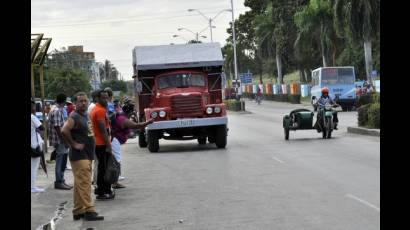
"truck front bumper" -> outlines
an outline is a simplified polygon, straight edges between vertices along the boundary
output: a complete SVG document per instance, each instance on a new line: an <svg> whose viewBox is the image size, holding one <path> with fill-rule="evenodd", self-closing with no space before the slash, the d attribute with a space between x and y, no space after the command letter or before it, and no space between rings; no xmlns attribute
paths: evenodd
<svg viewBox="0 0 410 230"><path fill-rule="evenodd" d="M150 124L146 127L146 131L151 130L173 129L184 128L196 127L207 126L223 125L227 125L228 121L228 119L226 116L224 117L200 118L186 119L182 119L166 121L160 121Z"/></svg>

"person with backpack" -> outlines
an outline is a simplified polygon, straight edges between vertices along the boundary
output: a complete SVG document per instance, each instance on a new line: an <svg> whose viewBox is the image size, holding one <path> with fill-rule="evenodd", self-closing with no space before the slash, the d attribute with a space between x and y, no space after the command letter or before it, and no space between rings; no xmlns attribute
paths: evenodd
<svg viewBox="0 0 410 230"><path fill-rule="evenodd" d="M131 101L126 101L121 110L121 111L117 109L117 111L111 120L112 138L111 144L112 148L112 152L117 162L121 164L121 151L120 146L126 142L129 137L131 129L141 129L154 122L154 118L146 122L138 123L134 122L129 119L134 111L134 106ZM113 184L113 188L117 189L121 188L125 188L125 186L117 182Z"/></svg>

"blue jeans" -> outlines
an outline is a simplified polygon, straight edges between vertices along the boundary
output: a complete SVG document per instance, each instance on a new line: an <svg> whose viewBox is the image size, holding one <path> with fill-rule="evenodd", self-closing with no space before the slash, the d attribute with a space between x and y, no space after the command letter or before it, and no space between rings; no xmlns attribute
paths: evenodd
<svg viewBox="0 0 410 230"><path fill-rule="evenodd" d="M65 182L64 175L65 169L66 169L68 153L68 148L65 147L65 144L62 143L55 146L56 152L56 156L55 175L55 184L60 184Z"/></svg>

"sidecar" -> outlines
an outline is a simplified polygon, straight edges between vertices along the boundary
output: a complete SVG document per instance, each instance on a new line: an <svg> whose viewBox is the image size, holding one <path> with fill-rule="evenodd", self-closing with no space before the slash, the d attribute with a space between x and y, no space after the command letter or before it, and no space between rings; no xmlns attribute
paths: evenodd
<svg viewBox="0 0 410 230"><path fill-rule="evenodd" d="M296 109L292 111L291 111L289 115L285 115L283 118L283 125L285 137L285 141L289 139L289 131L292 130L294 131L299 130L303 130L314 129L313 126L313 122L314 112L311 111L307 109Z"/></svg>

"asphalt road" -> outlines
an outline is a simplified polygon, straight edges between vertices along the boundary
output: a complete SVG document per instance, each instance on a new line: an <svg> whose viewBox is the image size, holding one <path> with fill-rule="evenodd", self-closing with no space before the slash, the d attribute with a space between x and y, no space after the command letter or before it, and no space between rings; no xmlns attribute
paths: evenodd
<svg viewBox="0 0 410 230"><path fill-rule="evenodd" d="M115 201L95 201L97 211L106 217L104 221L96 222L73 221L71 213L72 205L72 191L56 191L50 186L44 194L32 195L32 230L55 215L54 211L59 203L66 201L66 212L61 214L62 219L57 222L57 230L74 229L156 229L230 229L321 230L367 230L380 229L380 139L376 137L348 134L346 128L356 124L356 112L339 112L340 128L332 134L333 138L326 140L321 138L321 134L313 130L291 132L289 141L284 140L282 124L282 116L295 108L311 108L307 106L264 101L260 106L246 99L246 108L250 113L229 112L229 123L228 144L226 149L218 149L213 145L199 146L196 141L170 141L160 140L160 153L149 153L147 149L140 149L135 138L122 146L123 154L123 174L126 178L123 183L128 188L117 190ZM51 186L53 180L49 179L47 183Z"/></svg>

